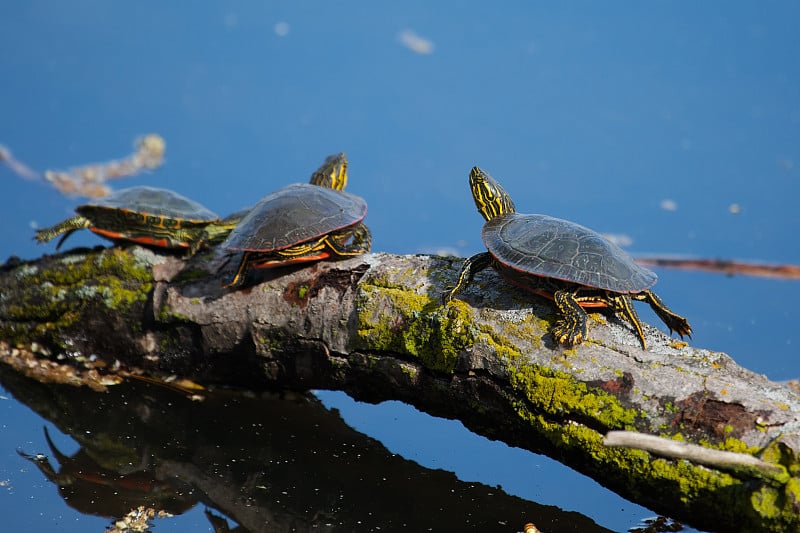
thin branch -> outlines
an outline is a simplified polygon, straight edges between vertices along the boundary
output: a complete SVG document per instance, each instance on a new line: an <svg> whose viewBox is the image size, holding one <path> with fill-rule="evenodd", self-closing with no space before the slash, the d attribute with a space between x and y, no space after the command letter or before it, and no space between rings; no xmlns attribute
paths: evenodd
<svg viewBox="0 0 800 533"><path fill-rule="evenodd" d="M747 454L713 449L694 444L669 439L647 434L629 431L609 431L603 440L604 446L631 448L646 451L660 456L684 460L726 471L746 471L750 473L758 473L763 477L784 485L789 479L789 475L782 466L766 462Z"/></svg>
<svg viewBox="0 0 800 533"><path fill-rule="evenodd" d="M729 275L743 275L784 279L800 279L800 265L784 264L773 264L739 261L735 260L679 257L659 257L655 256L647 257L636 256L635 259L637 263L647 266L663 267L690 270L696 270Z"/></svg>

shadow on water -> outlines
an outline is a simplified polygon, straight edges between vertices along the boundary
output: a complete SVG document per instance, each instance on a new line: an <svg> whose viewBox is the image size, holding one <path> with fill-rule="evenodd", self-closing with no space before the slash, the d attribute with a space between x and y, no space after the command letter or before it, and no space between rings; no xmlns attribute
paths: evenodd
<svg viewBox="0 0 800 533"><path fill-rule="evenodd" d="M82 513L116 518L141 505L180 514L200 503L229 519L237 531L415 531L521 531L524 523L534 521L544 532L608 532L585 516L510 496L498 488L460 481L450 472L428 469L389 452L382 444L348 427L335 410L327 410L312 394L252 395L227 392L208 393L201 402L159 385L128 383L112 387L108 393L96 393L81 387L42 385L0 366L0 385L80 444L80 450L68 457L51 443L47 431L29 437L40 446L37 450L20 450L59 490L66 503ZM206 511L217 532L228 530L228 524Z"/></svg>

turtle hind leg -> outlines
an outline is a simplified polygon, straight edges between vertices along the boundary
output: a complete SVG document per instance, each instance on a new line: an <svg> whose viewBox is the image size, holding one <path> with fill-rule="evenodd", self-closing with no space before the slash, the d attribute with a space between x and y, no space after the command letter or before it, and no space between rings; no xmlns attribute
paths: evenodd
<svg viewBox="0 0 800 533"><path fill-rule="evenodd" d="M686 336L691 337L692 329L687 319L671 311L661 299L651 291L647 290L630 296L637 300L646 302L667 326L671 332L677 332L681 337Z"/></svg>
<svg viewBox="0 0 800 533"><path fill-rule="evenodd" d="M223 285L223 288L239 288L244 282L249 268L250 252L244 252L240 260L236 273L229 283ZM220 268L220 270L226 265L230 259L228 259Z"/></svg>
<svg viewBox="0 0 800 533"><path fill-rule="evenodd" d="M620 294L619 295L609 296L608 300L612 303L612 307L616 312L621 314L633 327L641 343L642 349L646 350L647 346L641 321L633 305L630 295Z"/></svg>
<svg viewBox="0 0 800 533"><path fill-rule="evenodd" d="M37 230L35 238L38 242L43 243L48 242L59 235L64 234L57 244L57 249L59 249L63 243L73 232L77 230L91 227L91 222L86 218L80 215L77 215L51 227Z"/></svg>
<svg viewBox="0 0 800 533"><path fill-rule="evenodd" d="M489 252L483 252L472 256L465 260L460 271L456 284L443 295L443 302L448 303L471 282L472 282L476 273L488 267L492 264L493 258Z"/></svg>
<svg viewBox="0 0 800 533"><path fill-rule="evenodd" d="M587 338L587 315L578 301L574 292L563 290L558 290L553 295L553 299L561 315L552 328L551 331L557 342L564 343L570 345L578 344Z"/></svg>

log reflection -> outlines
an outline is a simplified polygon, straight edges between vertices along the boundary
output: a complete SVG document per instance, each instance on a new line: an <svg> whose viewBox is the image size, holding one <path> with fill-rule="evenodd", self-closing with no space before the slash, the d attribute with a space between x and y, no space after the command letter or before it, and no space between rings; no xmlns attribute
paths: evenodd
<svg viewBox="0 0 800 533"><path fill-rule="evenodd" d="M312 394L243 394L228 392L209 393L201 403L171 390L148 383L124 383L101 393L64 385L42 385L0 365L0 385L79 443L82 449L69 457L54 447L47 434L30 436L41 449L21 451L56 485L67 504L84 513L116 519L140 505L179 514L199 503L215 511L205 513L216 531L304 531L431 530L520 531L526 522L534 522L544 531L607 532L584 516L507 495L499 488L459 481L452 473L428 469L389 452L378 442L348 427L335 411L327 410Z"/></svg>

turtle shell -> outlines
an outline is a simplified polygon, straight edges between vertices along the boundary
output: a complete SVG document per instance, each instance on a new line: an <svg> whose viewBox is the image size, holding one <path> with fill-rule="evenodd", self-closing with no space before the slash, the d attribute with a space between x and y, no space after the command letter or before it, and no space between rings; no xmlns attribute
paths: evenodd
<svg viewBox="0 0 800 533"><path fill-rule="evenodd" d="M636 263L631 256L596 232L573 222L544 215L533 214L507 213L490 219L483 227L482 236L487 249L498 262L521 273L557 279L619 293L638 293L654 285L657 280L656 274Z"/></svg>
<svg viewBox="0 0 800 533"><path fill-rule="evenodd" d="M268 252L280 250L305 242L353 225L361 221L366 215L367 205L364 199L349 193L311 184L293 184L280 189L266 196L242 219L223 244L226 249L237 251Z"/></svg>
<svg viewBox="0 0 800 533"><path fill-rule="evenodd" d="M117 191L95 202L77 207L76 212L92 221L97 225L102 225L105 216L113 216L112 213L123 212L155 217L154 224L159 219L170 219L186 223L206 224L218 220L218 215L198 203L170 190L145 186L138 186Z"/></svg>

